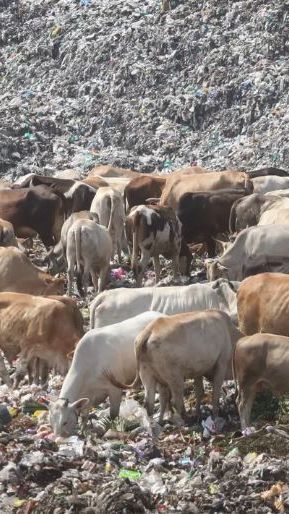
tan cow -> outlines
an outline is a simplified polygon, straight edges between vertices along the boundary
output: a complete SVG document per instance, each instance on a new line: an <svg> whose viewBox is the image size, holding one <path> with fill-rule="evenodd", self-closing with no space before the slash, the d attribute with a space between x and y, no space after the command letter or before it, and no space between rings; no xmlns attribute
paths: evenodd
<svg viewBox="0 0 289 514"><path fill-rule="evenodd" d="M252 407L256 394L264 389L271 389L275 395L282 395L289 392L289 337L265 333L259 333L239 340L236 347L234 357L234 375L239 387L237 402L242 430L249 426Z"/></svg>
<svg viewBox="0 0 289 514"><path fill-rule="evenodd" d="M97 175L103 177L123 177L132 178L139 175L139 173L130 169L122 168L116 166L104 165L97 165L89 171L88 176L93 176Z"/></svg>
<svg viewBox="0 0 289 514"><path fill-rule="evenodd" d="M98 216L100 224L107 228L112 240L113 246L113 256L117 251L119 262L121 259L121 255L122 243L124 235L124 230L125 216L124 205L122 195L111 187L100 187L96 193L91 205L90 211Z"/></svg>
<svg viewBox="0 0 289 514"><path fill-rule="evenodd" d="M171 395L173 406L182 417L186 416L183 398L185 379L194 378L196 387L197 399L197 413L200 409L203 376L213 379L213 415L217 416L220 392L224 380L231 378L231 363L232 355L236 342L241 336L227 314L218 310L207 310L173 315L167 318L161 318L152 322L140 333L135 342L137 369L136 377L133 383L129 385L119 383L109 371L106 375L116 387L123 389L136 387L140 377L144 386L145 392L145 404L150 417L153 413L156 388L158 387L160 396L160 422L162 420Z"/></svg>
<svg viewBox="0 0 289 514"><path fill-rule="evenodd" d="M142 286L142 279L147 266L151 258L153 258L156 279L156 283L159 282L161 269L159 259L159 254L167 258L172 258L174 279L177 279L179 272L179 258L182 238L181 235L181 223L171 208L151 205L141 205L131 209L131 211L126 219L125 225L126 237L130 246L132 242L132 266L138 287ZM139 261L139 251L141 256Z"/></svg>
<svg viewBox="0 0 289 514"><path fill-rule="evenodd" d="M8 221L1 219L0 220L0 246L6 247L9 246L13 246L18 247L18 244L15 235L14 229L12 224Z"/></svg>
<svg viewBox="0 0 289 514"><path fill-rule="evenodd" d="M108 185L108 184L102 177L96 176L89 176L82 180L82 182L96 189L96 190L101 187L107 187Z"/></svg>
<svg viewBox="0 0 289 514"><path fill-rule="evenodd" d="M64 294L64 278L55 278L44 272L31 263L28 257L17 248L13 247L0 248L0 291L2 292L7 291L32 294L37 295Z"/></svg>
<svg viewBox="0 0 289 514"><path fill-rule="evenodd" d="M67 236L66 256L68 267L68 295L72 294L74 276L76 271L78 292L82 295L86 295L87 291L88 281L90 275L96 291L99 292L105 288L112 254L112 239L107 229L91 220L76 220L68 231Z"/></svg>
<svg viewBox="0 0 289 514"><path fill-rule="evenodd" d="M246 173L242 172L222 171L224 172L215 172L191 175L187 175L182 173L178 174L172 174L168 177L160 199L160 205L167 205L175 209L178 207L179 200L184 193L203 192L221 189L239 189L244 190L244 195L253 191L253 184Z"/></svg>
<svg viewBox="0 0 289 514"><path fill-rule="evenodd" d="M260 273L260 274L249 277L242 281L237 294L237 305L239 325L241 331L246 335L251 335L258 332L265 332L289 336L289 275L281 273Z"/></svg>
<svg viewBox="0 0 289 514"><path fill-rule="evenodd" d="M76 306L71 304L71 300L60 297L40 297L24 294L23 293L0 293L0 348L10 363L18 356L27 363L36 358L46 362L49 368L54 368L63 375L68 370L68 361L67 354L73 350L76 344L83 334L83 323L80 323L81 316ZM19 373L15 383L21 378Z"/></svg>

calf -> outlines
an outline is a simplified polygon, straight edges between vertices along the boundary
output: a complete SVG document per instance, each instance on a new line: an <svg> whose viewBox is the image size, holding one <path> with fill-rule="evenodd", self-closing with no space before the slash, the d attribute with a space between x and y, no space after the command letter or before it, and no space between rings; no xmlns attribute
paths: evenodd
<svg viewBox="0 0 289 514"><path fill-rule="evenodd" d="M239 340L236 347L234 357L234 375L239 387L237 402L242 430L249 426L252 407L256 394L264 389L270 388L276 395L282 395L289 392L289 378L288 374L289 362L289 337L264 333L259 333Z"/></svg>
<svg viewBox="0 0 289 514"><path fill-rule="evenodd" d="M96 406L105 401L109 396L110 404L110 416L114 418L118 416L122 393L119 389L111 385L110 381L103 376L103 370L109 367L119 380L130 381L135 376L136 366L134 351L134 341L137 336L149 323L163 315L155 312L145 312L140 315L117 324L100 329L89 331L77 345L69 371L63 383L59 398L56 402L50 404L50 422L55 434L63 436L70 436L76 429L78 416L81 410L88 405Z"/></svg>
<svg viewBox="0 0 289 514"><path fill-rule="evenodd" d="M151 257L153 258L156 277L156 283L160 278L160 267L159 256L160 254L167 258L172 258L174 279L177 278L179 271L179 257L181 245L181 222L171 208L152 205L148 206L141 205L132 209L126 219L125 226L126 235L129 245L132 241L132 268L134 272L137 286L141 286L144 273ZM141 255L140 261L138 263L138 256L139 250Z"/></svg>
<svg viewBox="0 0 289 514"><path fill-rule="evenodd" d="M100 187L96 193L91 206L90 210L98 215L100 224L107 228L112 240L113 246L113 256L117 251L119 262L121 259L121 250L124 231L125 214L123 201L121 193L119 191L115 191L112 187Z"/></svg>
<svg viewBox="0 0 289 514"><path fill-rule="evenodd" d="M83 322L80 323L81 316L77 309L76 304L72 305L72 301L58 297L38 297L26 294L10 293L0 293L0 348L10 363L18 356L27 363L31 362L34 358L39 358L47 363L49 368L54 368L59 372L64 374L67 370L68 366L67 354L73 350L76 343L83 335ZM21 377L19 373L16 379L16 385Z"/></svg>
<svg viewBox="0 0 289 514"><path fill-rule="evenodd" d="M177 214L182 224L182 233L186 242L203 242L207 243L208 253L210 257L214 256L216 252L216 243L214 239L219 233L229 233L229 219L231 208L235 201L244 197L244 191L227 189L218 191L195 193L185 193L180 197L178 205Z"/></svg>
<svg viewBox="0 0 289 514"><path fill-rule="evenodd" d="M140 333L135 342L136 363L137 369L136 377L133 383L128 385L118 381L110 371L106 373L106 377L110 379L112 384L123 389L136 387L140 377L145 390L145 403L149 416L153 415L156 387L159 387L160 399L160 415L159 420L161 423L171 395L173 406L183 419L186 415L183 398L185 378L195 378L197 398L197 411L199 415L202 389L202 377L207 377L213 379L213 415L217 416L220 391L224 380L231 378L231 363L232 355L236 342L241 336L240 332L235 328L228 315L218 310L210 310L179 314L153 321Z"/></svg>
<svg viewBox="0 0 289 514"><path fill-rule="evenodd" d="M68 294L72 295L73 282L76 268L78 292L82 295L86 295L89 276L89 273L96 291L101 292L105 287L112 254L112 241L109 233L107 229L91 220L77 219L69 229L67 235L67 241L66 256L68 267ZM99 286L98 283L98 276L99 278Z"/></svg>
<svg viewBox="0 0 289 514"><path fill-rule="evenodd" d="M44 272L35 266L24 253L17 248L13 247L0 248L0 291L3 292L7 291L39 295L46 295L55 294L59 295L64 294L64 278L55 278Z"/></svg>

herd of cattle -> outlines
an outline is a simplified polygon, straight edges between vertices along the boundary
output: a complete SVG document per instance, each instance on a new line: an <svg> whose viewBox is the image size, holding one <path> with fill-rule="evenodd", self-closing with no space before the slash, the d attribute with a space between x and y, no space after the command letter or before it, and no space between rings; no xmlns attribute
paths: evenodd
<svg viewBox="0 0 289 514"><path fill-rule="evenodd" d="M145 393L145 405L149 415L153 414L156 391L159 395L160 408L159 421L173 407L185 420L184 383L186 378L194 378L196 397L196 415L200 411L204 377L213 382L213 416L217 415L222 383L234 377L238 385L237 403L242 429L249 425L253 401L258 391L268 386L279 395L289 391L289 175L281 169L265 168L251 172L226 171L213 172L197 166L188 167L168 175L142 174L130 170L97 165L85 179L51 177L29 174L12 184L2 181L0 188L0 344L0 377L8 386L12 384L4 358L11 364L15 361L14 388L25 378L44 385L52 369L66 376L58 400L50 404L50 418L54 433L66 436L74 432L80 412L89 406L95 406L109 398L111 418L118 415L123 390L137 387L141 380ZM171 260L174 279L190 274L196 252L209 255L204 261L208 281L186 286L142 287L145 272L152 258L157 284L161 275L160 255ZM112 261L121 262L125 255L130 259L136 287L106 290ZM90 330L85 333L83 317L72 295L75 280L79 294L86 297L90 280L97 294L90 306ZM29 257L35 235L40 238L46 249L46 255L40 268Z"/></svg>

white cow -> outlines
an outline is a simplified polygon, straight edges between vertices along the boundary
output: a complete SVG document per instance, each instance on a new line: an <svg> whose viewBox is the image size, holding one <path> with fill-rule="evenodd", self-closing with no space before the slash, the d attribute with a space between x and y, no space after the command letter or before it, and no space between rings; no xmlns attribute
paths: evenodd
<svg viewBox="0 0 289 514"><path fill-rule="evenodd" d="M113 254L118 253L118 259L121 260L121 251L124 232L125 213L123 199L121 193L115 190L111 187L100 187L97 191L90 207L90 211L97 214L99 218L99 223L107 228L112 239L113 245Z"/></svg>
<svg viewBox="0 0 289 514"><path fill-rule="evenodd" d="M67 241L66 256L68 268L68 294L72 295L73 281L76 267L77 277L77 285L80 293L86 295L89 275L90 273L93 284L97 292L102 291L105 287L112 254L112 241L108 230L104 227L91 220L77 219L69 229L67 233Z"/></svg>
<svg viewBox="0 0 289 514"><path fill-rule="evenodd" d="M194 284L187 286L157 287L136 288L132 289L121 288L102 292L90 305L90 318L91 328L97 328L119 322L148 310L161 312L168 315L199 310L216 308L224 311L231 315L234 322L237 318L236 293L240 283L234 283L221 279L214 282L201 284Z"/></svg>
<svg viewBox="0 0 289 514"><path fill-rule="evenodd" d="M252 180L254 187L254 192L257 193L266 193L272 191L278 190L287 189L289 188L289 177L270 176L269 174L269 176L257 177L252 179Z"/></svg>
<svg viewBox="0 0 289 514"><path fill-rule="evenodd" d="M219 258L215 259L208 259L206 263L208 280L214 280L220 277L225 277L231 280L242 280L247 276L266 271L277 271L285 273L289 273L289 233L287 225L263 225L250 227L243 230L239 233L231 247Z"/></svg>
<svg viewBox="0 0 289 514"><path fill-rule="evenodd" d="M119 389L112 385L108 379L102 374L105 369L110 369L118 380L129 382L134 378L136 371L136 364L134 348L134 341L138 334L152 321L164 315L156 312L145 312L135 317L117 324L88 332L79 342L76 347L71 366L65 379L58 400L50 405L50 421L55 435L68 436L76 430L78 416L81 410L89 405L95 406L105 401L109 396L110 406L110 414L111 418L118 416L122 393Z"/></svg>
<svg viewBox="0 0 289 514"><path fill-rule="evenodd" d="M283 189L279 190L276 190L270 191L266 193L265 194L265 195L270 196L274 195L275 196L285 197L289 198L289 189Z"/></svg>

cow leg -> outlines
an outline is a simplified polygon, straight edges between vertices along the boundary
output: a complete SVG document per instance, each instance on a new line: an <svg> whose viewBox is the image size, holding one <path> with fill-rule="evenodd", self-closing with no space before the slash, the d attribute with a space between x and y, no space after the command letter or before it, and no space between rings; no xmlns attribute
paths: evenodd
<svg viewBox="0 0 289 514"><path fill-rule="evenodd" d="M222 385L224 380L224 369L217 365L215 371L213 381L213 397L212 401L213 405L213 417L217 417L219 409L219 401L221 390Z"/></svg>
<svg viewBox="0 0 289 514"><path fill-rule="evenodd" d="M122 261L121 246L121 241L119 238L117 241L117 248L118 262L120 263Z"/></svg>
<svg viewBox="0 0 289 514"><path fill-rule="evenodd" d="M30 359L23 357L20 353L14 376L13 383L13 387L16 388L24 377L25 377L28 367Z"/></svg>
<svg viewBox="0 0 289 514"><path fill-rule="evenodd" d="M180 274L179 261L179 254L176 254L172 256L172 262L173 272L173 276L174 280L177 280Z"/></svg>
<svg viewBox="0 0 289 514"><path fill-rule="evenodd" d="M155 396L156 390L156 385L157 387L156 381L153 376L151 372L147 367L143 366L142 366L140 370L140 377L144 387L145 395L144 405L147 411L148 415L148 416L152 416L154 411Z"/></svg>
<svg viewBox="0 0 289 514"><path fill-rule="evenodd" d="M68 266L67 273L68 284L67 291L68 296L72 296L73 290L74 272L74 264L72 267L69 262Z"/></svg>
<svg viewBox="0 0 289 514"><path fill-rule="evenodd" d="M91 273L90 271L92 282L96 293L97 291L98 293L98 279L99 281L98 274L96 272L91 270Z"/></svg>
<svg viewBox="0 0 289 514"><path fill-rule="evenodd" d="M157 284L159 281L160 280L161 268L159 257L159 255L158 255L154 257L153 258L154 267L155 273L155 283Z"/></svg>
<svg viewBox="0 0 289 514"><path fill-rule="evenodd" d="M200 408L201 406L201 400L203 399L204 395L203 378L201 377L199 377L194 379L194 385L196 397L196 414L199 419L201 412Z"/></svg>
<svg viewBox="0 0 289 514"><path fill-rule="evenodd" d="M107 278L109 267L110 266L106 266L101 269L99 276L99 280L98 293L102 292L105 288L107 283Z"/></svg>
<svg viewBox="0 0 289 514"><path fill-rule="evenodd" d="M210 258L215 256L216 254L216 244L214 240L210 237L209 236L206 240L207 247L208 251L208 257Z"/></svg>
<svg viewBox="0 0 289 514"><path fill-rule="evenodd" d="M48 379L49 370L47 362L41 359L40 362L40 384L43 386L47 383Z"/></svg>
<svg viewBox="0 0 289 514"><path fill-rule="evenodd" d="M159 423L163 422L164 415L169 405L171 397L170 391L168 387L162 384L158 384L159 398L160 404Z"/></svg>
<svg viewBox="0 0 289 514"><path fill-rule="evenodd" d="M142 285L142 281L144 274L145 271L149 263L151 257L149 252L145 251L141 251L141 258L139 262L136 266L137 267L137 271L135 273L136 279L136 283L137 287L141 287Z"/></svg>
<svg viewBox="0 0 289 514"><path fill-rule="evenodd" d="M237 401L237 405L240 418L241 426L242 430L249 426L250 421L250 417L253 404L256 394L257 393L253 390L248 388L243 388L245 389L239 389L239 392Z"/></svg>
<svg viewBox="0 0 289 514"><path fill-rule="evenodd" d="M184 382L183 377L178 376L174 376L173 380L170 381L169 386L172 397L172 403L175 409L180 416L184 419L186 418L186 413L184 403Z"/></svg>
<svg viewBox="0 0 289 514"><path fill-rule="evenodd" d="M114 419L119 416L119 412L122 395L122 391L118 389L114 388L112 389L111 389L109 393L110 411L110 415L111 419Z"/></svg>
<svg viewBox="0 0 289 514"><path fill-rule="evenodd" d="M84 269L83 276L83 281L82 279L83 285L84 297L88 296L87 295L88 286L89 282L89 277L90 273L88 269Z"/></svg>

